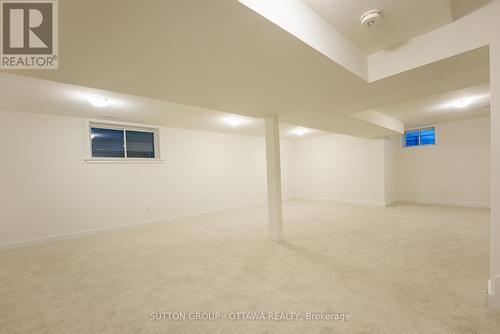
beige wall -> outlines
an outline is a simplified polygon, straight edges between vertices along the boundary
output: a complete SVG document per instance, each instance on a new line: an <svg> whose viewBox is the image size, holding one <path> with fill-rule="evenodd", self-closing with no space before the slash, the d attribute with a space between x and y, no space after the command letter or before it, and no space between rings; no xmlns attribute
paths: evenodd
<svg viewBox="0 0 500 334"><path fill-rule="evenodd" d="M85 163L85 119L14 112L0 112L0 150L1 154L0 193L0 245L27 240L43 238L172 217L186 214L265 202L266 192L265 146L263 138L168 128L161 128L161 148L165 161L160 163ZM293 197L293 141L283 140L282 145L283 197Z"/></svg>
<svg viewBox="0 0 500 334"><path fill-rule="evenodd" d="M0 198L1 224L0 245L27 240L36 239L164 219L181 215L266 202L265 144L263 138L168 128L161 128L161 147L164 163L85 163L85 119L14 112L0 112L0 141L1 157ZM382 206L398 200L428 203L474 206L489 206L489 118L441 124L436 127L438 144L434 147L412 148L399 148L399 137L388 139L366 139L334 134L295 141L282 140L283 193L285 198L295 198L331 200L355 204Z"/></svg>
<svg viewBox="0 0 500 334"><path fill-rule="evenodd" d="M491 102L490 112L491 114L491 206L492 210L491 225L491 275L489 289L490 295L489 299L490 305L495 306L500 309L500 36L497 29L492 31L495 35L495 39L490 45L490 80ZM500 29L500 21L496 20L497 24Z"/></svg>
<svg viewBox="0 0 500 334"><path fill-rule="evenodd" d="M295 151L296 181L296 194L298 198L332 200L356 204L377 205L389 204L396 201L479 207L489 207L490 200L490 170L489 118L446 123L437 125L437 145L424 147L401 148L399 135L389 139L364 139L341 135L332 135L297 141Z"/></svg>
<svg viewBox="0 0 500 334"><path fill-rule="evenodd" d="M397 201L396 185L396 158L397 148L399 148L399 143L398 141L399 137L393 137L384 140L384 182L385 202L387 206Z"/></svg>
<svg viewBox="0 0 500 334"><path fill-rule="evenodd" d="M307 199L331 200L355 204L385 206L384 179L384 153L385 139L366 139L336 134L324 136L297 141L295 149L296 193L297 197Z"/></svg>
<svg viewBox="0 0 500 334"><path fill-rule="evenodd" d="M490 172L489 118L445 123L436 125L436 146L397 148L396 157L396 178L397 200L422 203L481 207L489 207L490 197Z"/></svg>

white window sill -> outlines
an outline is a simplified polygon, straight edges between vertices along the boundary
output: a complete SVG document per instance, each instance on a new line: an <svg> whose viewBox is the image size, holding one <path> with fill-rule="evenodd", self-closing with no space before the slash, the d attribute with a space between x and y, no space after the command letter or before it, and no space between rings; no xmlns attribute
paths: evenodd
<svg viewBox="0 0 500 334"><path fill-rule="evenodd" d="M115 159L111 158L89 158L85 159L86 164L87 163L108 164L153 164L164 163L165 161L166 160L158 159L138 159L130 158L126 159L116 158Z"/></svg>
<svg viewBox="0 0 500 334"><path fill-rule="evenodd" d="M434 148L438 146L437 144L427 144L425 145L407 146L402 146L401 149L406 150L413 150L426 149L430 149Z"/></svg>

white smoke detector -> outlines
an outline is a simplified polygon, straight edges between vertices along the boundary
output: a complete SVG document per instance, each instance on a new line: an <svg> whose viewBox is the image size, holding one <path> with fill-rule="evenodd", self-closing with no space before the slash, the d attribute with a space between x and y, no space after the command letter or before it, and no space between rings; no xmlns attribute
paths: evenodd
<svg viewBox="0 0 500 334"><path fill-rule="evenodd" d="M362 25L364 25L368 27L370 27L376 24L380 20L382 13L380 10L376 9L372 9L363 14L360 19Z"/></svg>

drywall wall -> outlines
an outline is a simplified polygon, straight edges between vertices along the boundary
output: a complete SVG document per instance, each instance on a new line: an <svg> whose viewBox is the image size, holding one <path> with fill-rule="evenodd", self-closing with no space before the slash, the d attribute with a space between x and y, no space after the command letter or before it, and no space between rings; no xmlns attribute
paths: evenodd
<svg viewBox="0 0 500 334"><path fill-rule="evenodd" d="M295 189L297 198L330 200L363 205L389 205L397 201L449 205L480 207L490 207L490 171L489 118L478 119L440 124L436 126L437 138L437 145L433 146L405 148L401 148L401 135L386 139L365 139L335 134L297 141L295 149Z"/></svg>
<svg viewBox="0 0 500 334"><path fill-rule="evenodd" d="M264 138L169 128L160 128L163 163L88 163L84 161L86 149L85 119L29 113L0 111L0 167L0 245L112 227L200 212L266 202L266 171ZM293 141L282 140L283 198L293 197Z"/></svg>
<svg viewBox="0 0 500 334"><path fill-rule="evenodd" d="M490 278L488 286L489 294L488 299L490 305L500 309L500 172L499 174L500 166L500 36L495 29L496 36L495 40L490 46L490 88L491 98L490 102L491 132L491 219L491 261Z"/></svg>
<svg viewBox="0 0 500 334"><path fill-rule="evenodd" d="M396 155L396 170L397 200L402 201L435 204L453 205L477 207L489 207L490 199L490 125L489 118L478 119L438 124L436 128L436 138L437 144L433 146L402 148L398 145Z"/></svg>
<svg viewBox="0 0 500 334"><path fill-rule="evenodd" d="M0 181L0 245L143 222L167 219L176 216L266 202L265 142L263 138L161 127L161 146L163 163L88 163L84 161L86 148L85 119L18 112L0 112L0 147L2 151ZM284 198L331 200L354 204L383 206L399 201L472 206L489 206L489 118L471 120L437 125L437 143L436 147L400 148L399 135L389 139L366 139L336 134L293 141L283 139L281 147Z"/></svg>
<svg viewBox="0 0 500 334"><path fill-rule="evenodd" d="M295 158L296 194L298 198L336 201L355 204L385 206L385 187L384 152L386 143L384 139L366 139L336 134L306 139L295 142Z"/></svg>
<svg viewBox="0 0 500 334"><path fill-rule="evenodd" d="M398 140L399 136L394 136L389 138L384 139L384 184L385 204L390 205L397 201L396 186L396 150L399 146Z"/></svg>

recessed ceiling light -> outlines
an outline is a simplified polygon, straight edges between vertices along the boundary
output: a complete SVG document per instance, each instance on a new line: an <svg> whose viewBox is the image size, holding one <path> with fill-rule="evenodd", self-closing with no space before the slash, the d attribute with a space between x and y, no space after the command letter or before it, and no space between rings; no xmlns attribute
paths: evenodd
<svg viewBox="0 0 500 334"><path fill-rule="evenodd" d="M103 108L109 105L109 100L107 97L96 95L92 96L89 96L87 99L88 102L92 105L96 107Z"/></svg>
<svg viewBox="0 0 500 334"><path fill-rule="evenodd" d="M472 100L472 98L462 98L451 102L451 106L455 108L463 108L467 107L471 104Z"/></svg>
<svg viewBox="0 0 500 334"><path fill-rule="evenodd" d="M308 133L312 131L310 129L302 128L296 128L291 131L292 134L299 136L303 136Z"/></svg>
<svg viewBox="0 0 500 334"><path fill-rule="evenodd" d="M242 118L234 117L228 117L224 119L224 122L229 125L233 127L236 127L244 123L244 120Z"/></svg>

